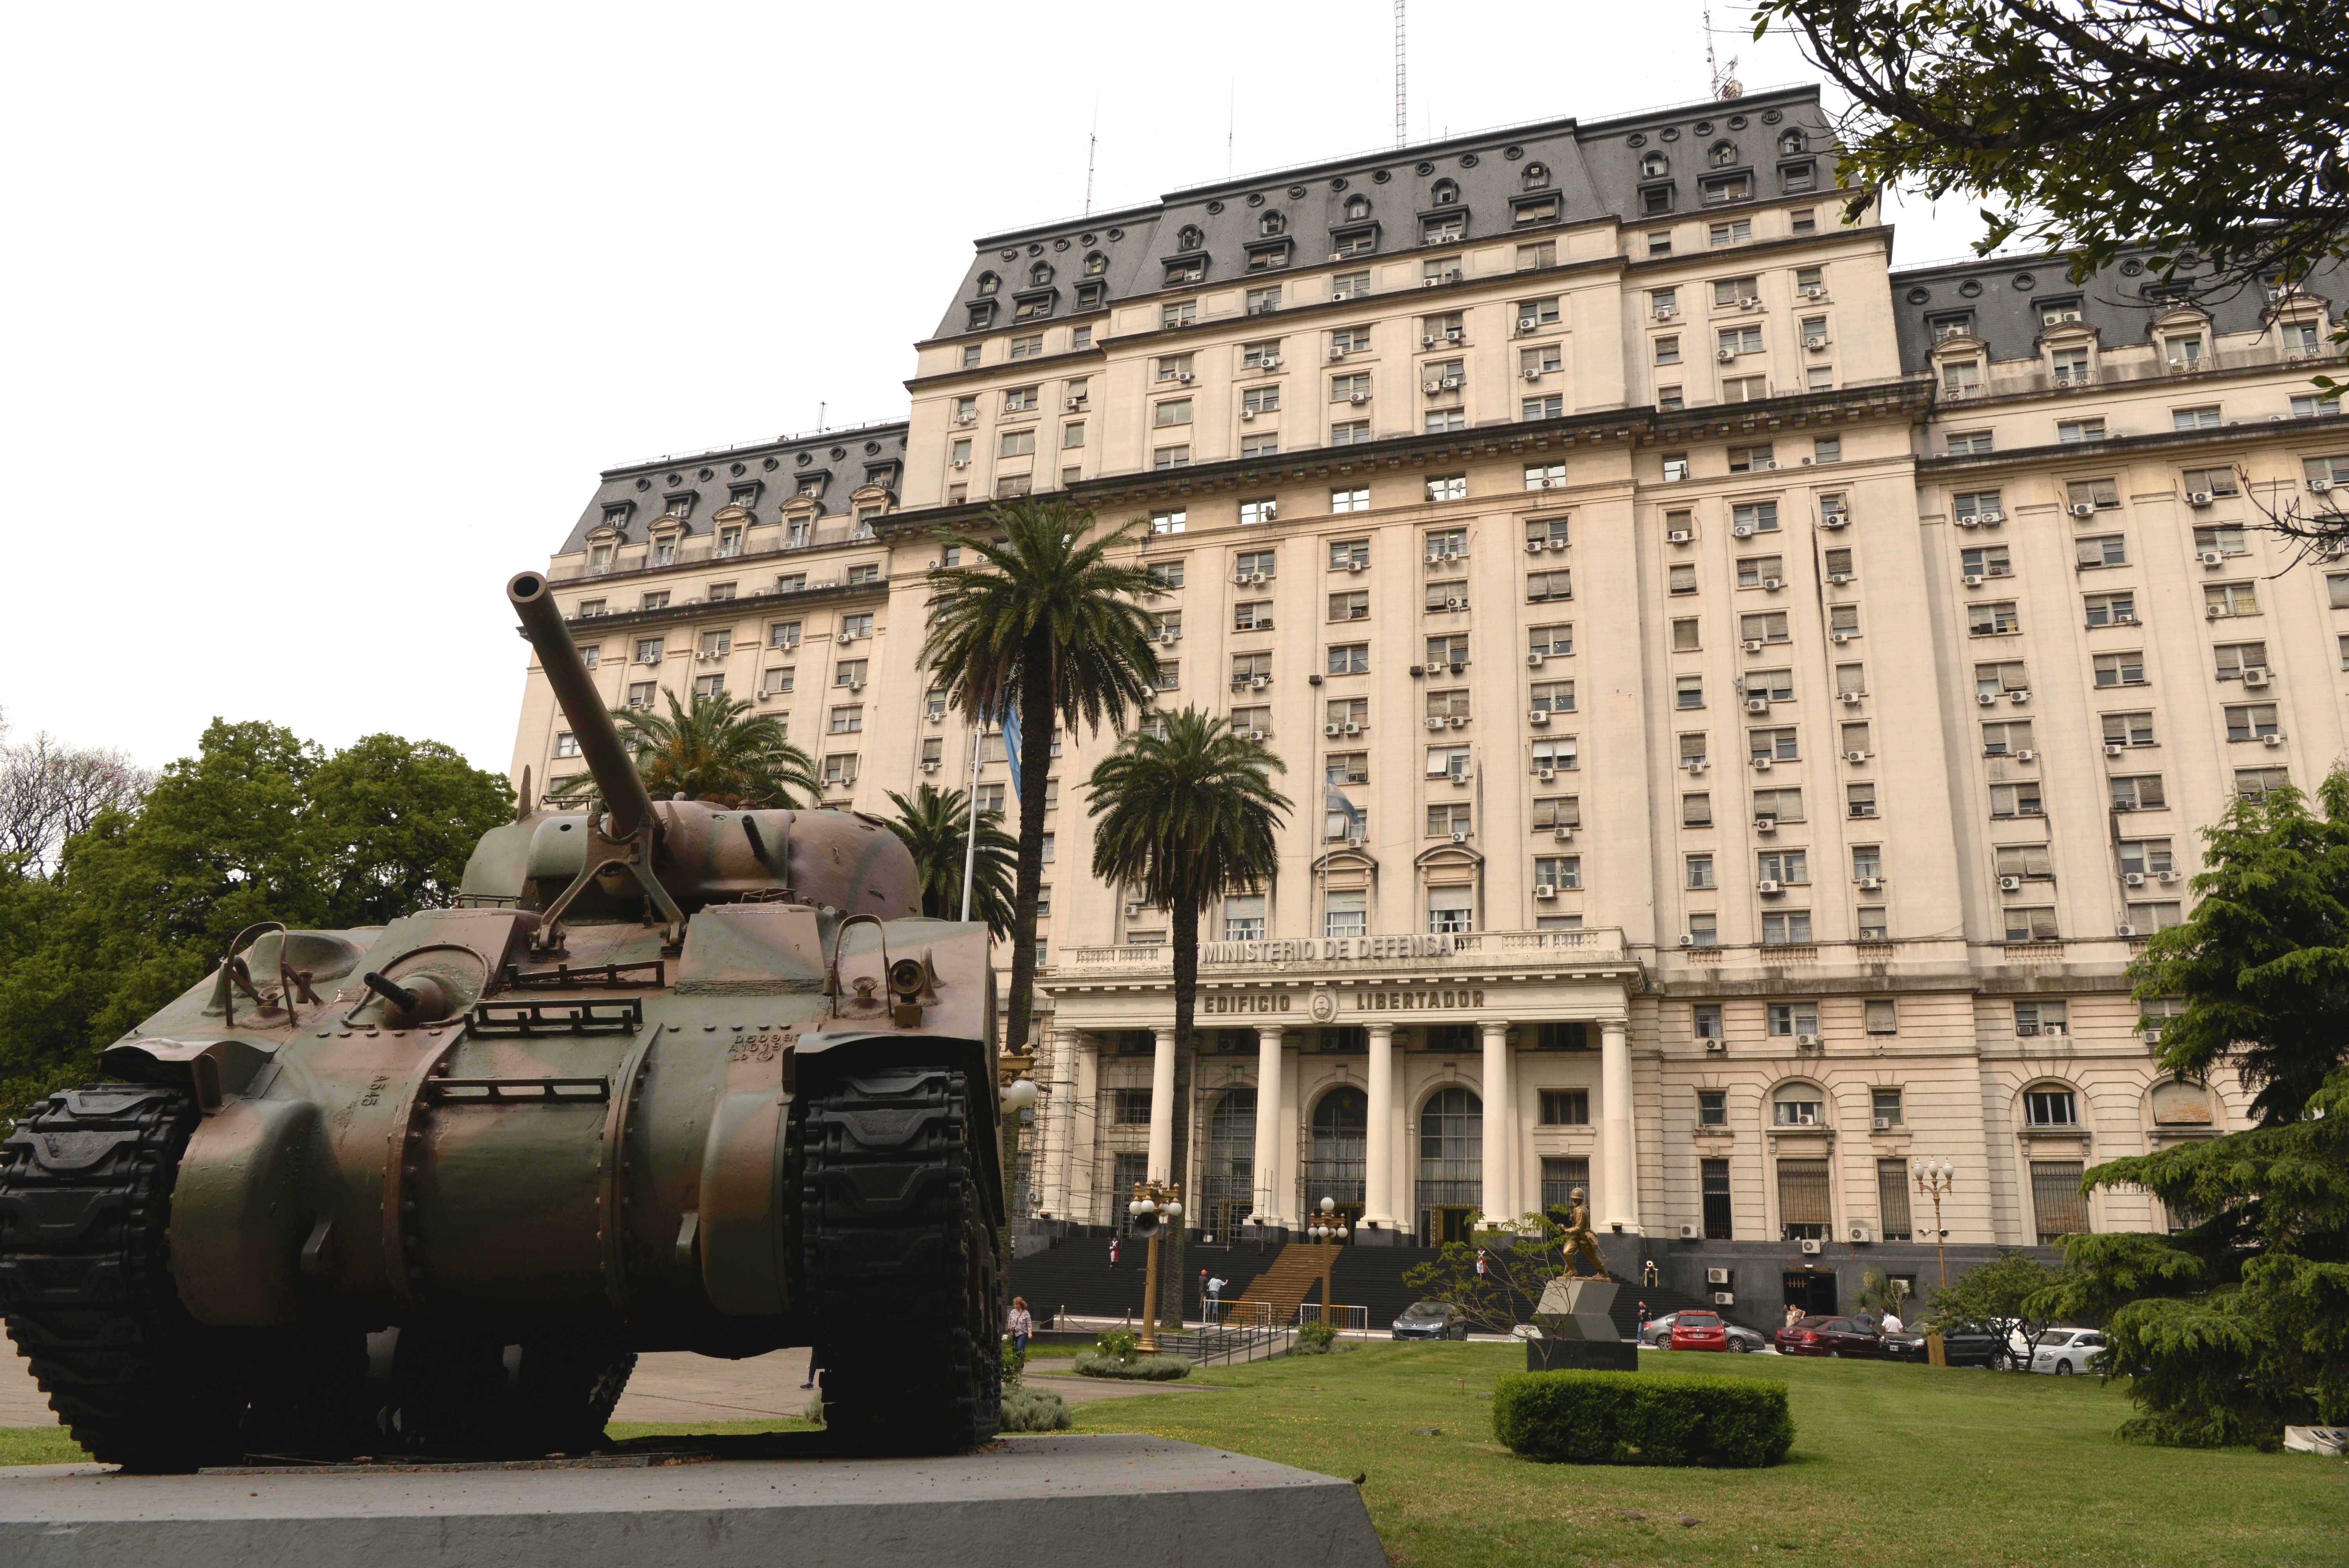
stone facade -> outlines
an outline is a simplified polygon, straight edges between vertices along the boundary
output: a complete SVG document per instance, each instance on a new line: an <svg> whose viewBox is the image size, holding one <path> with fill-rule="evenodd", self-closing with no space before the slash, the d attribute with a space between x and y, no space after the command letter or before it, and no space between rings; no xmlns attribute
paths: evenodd
<svg viewBox="0 0 2349 1568"><path fill-rule="evenodd" d="M1326 1194L1378 1236L1444 1235L1469 1211L1523 1212L1586 1184L1599 1223L1672 1242L1858 1248L1913 1274L1934 1223L1908 1161L1955 1166L1940 1226L1967 1247L2168 1222L2147 1196L2076 1193L2080 1165L2242 1124L2240 1086L2165 1084L2123 972L2147 935L2184 913L2200 828L2239 790L2313 779L2348 746L2349 573L2301 558L2254 525L2349 477L2349 430L2307 383L2327 356L2338 284L2200 299L2130 262L2079 285L2046 256L1894 272L1872 207L1847 226L1815 94L1806 89L1594 124L1562 121L1178 192L1159 204L981 241L936 336L918 345L907 424L842 438L903 455L860 500L833 497L802 539L754 497L742 548L771 529L815 564L744 557L633 565L629 592L673 596L599 630L607 663L663 626L693 638L694 675L792 708L795 738L844 765L828 803L885 810L882 790L979 778L984 804L1006 795L999 745L951 721L918 654L928 573L994 495L1058 492L1109 519L1149 519L1140 556L1161 571L1164 705L1195 704L1267 738L1296 803L1272 885L1207 913L1191 1144L1174 1171L1168 917L1086 877L1082 781L1112 737L1058 737L1029 1205L1054 1221L1113 1224L1137 1176L1184 1174L1202 1228L1296 1224ZM553 567L567 607L616 601L593 551L604 505L804 450L805 442L613 471ZM563 771L543 682L532 679L515 763ZM683 666L628 666L629 680L687 689Z"/></svg>

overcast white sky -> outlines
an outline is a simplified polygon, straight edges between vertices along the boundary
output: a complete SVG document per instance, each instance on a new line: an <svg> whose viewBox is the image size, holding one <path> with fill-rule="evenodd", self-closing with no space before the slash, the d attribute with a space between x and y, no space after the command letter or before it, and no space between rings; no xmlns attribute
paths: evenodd
<svg viewBox="0 0 2349 1568"><path fill-rule="evenodd" d="M605 466L902 412L913 341L936 325L977 235L1083 208L1088 131L1097 126L1096 210L1225 174L1242 173L1392 143L1393 26L1389 0L1089 9L1042 18L954 5L672 4L261 5L17 5L0 13L10 88L0 98L0 193L13 232L1 256L0 456L17 498L5 527L11 656L0 669L0 713L19 740L40 729L159 763L191 752L210 717L271 719L334 748L377 729L446 741L493 770L508 763L524 663L501 586L558 543ZM1413 139L1559 115L1596 119L1709 93L1698 2L1486 4L1415 7L1408 57ZM1963 205L1895 207L1900 264L1961 254L1978 229ZM1738 36L1742 10L1721 7L1719 46L1753 88L1812 78L1790 42Z"/></svg>

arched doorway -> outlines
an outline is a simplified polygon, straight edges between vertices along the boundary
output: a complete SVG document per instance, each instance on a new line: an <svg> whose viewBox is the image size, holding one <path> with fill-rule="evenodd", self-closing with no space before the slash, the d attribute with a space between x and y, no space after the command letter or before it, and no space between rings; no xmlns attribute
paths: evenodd
<svg viewBox="0 0 2349 1568"><path fill-rule="evenodd" d="M1479 1096L1464 1087L1453 1086L1435 1092L1421 1109L1416 1205L1420 1235L1427 1245L1471 1239L1470 1216L1481 1207L1482 1106Z"/></svg>
<svg viewBox="0 0 2349 1568"><path fill-rule="evenodd" d="M1309 1224L1319 1212L1323 1197L1331 1199L1350 1227L1360 1219L1363 1203L1368 1100L1363 1089L1342 1085L1326 1093L1314 1108L1310 1124L1310 1143L1305 1172L1305 1217Z"/></svg>
<svg viewBox="0 0 2349 1568"><path fill-rule="evenodd" d="M1228 1088L1217 1100L1209 1115L1200 1210L1201 1226L1226 1239L1239 1235L1246 1219L1255 1209L1254 1151L1258 1093L1253 1086Z"/></svg>

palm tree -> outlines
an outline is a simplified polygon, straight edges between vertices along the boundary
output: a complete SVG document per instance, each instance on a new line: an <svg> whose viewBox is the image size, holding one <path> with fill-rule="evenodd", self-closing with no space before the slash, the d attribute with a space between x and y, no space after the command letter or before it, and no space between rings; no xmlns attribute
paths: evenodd
<svg viewBox="0 0 2349 1568"><path fill-rule="evenodd" d="M1286 769L1262 744L1230 732L1224 720L1186 707L1154 727L1132 733L1092 771L1088 787L1095 830L1092 873L1105 884L1121 885L1141 901L1167 908L1172 920L1176 1079L1173 1109L1176 1173L1188 1170L1188 1070L1197 986L1200 916L1215 899L1269 882L1278 866L1278 834L1291 801L1273 788L1269 775ZM1171 1233L1172 1259L1162 1267L1162 1312L1180 1323L1186 1283L1181 1225ZM1277 1102L1270 1085L1259 1085L1258 1116L1271 1116Z"/></svg>
<svg viewBox="0 0 2349 1568"><path fill-rule="evenodd" d="M750 701L719 695L697 695L686 708L673 693L665 693L669 712L666 717L631 708L611 710L649 793L657 799L680 796L740 808L795 808L794 790L803 791L812 803L823 790L812 758L787 740L782 722L772 715L752 714ZM593 776L583 772L549 789L546 799L556 802L583 794L593 788Z"/></svg>
<svg viewBox="0 0 2349 1568"><path fill-rule="evenodd" d="M923 915L936 919L957 920L960 913L969 816L968 797L960 789L943 791L924 782L911 799L895 790L887 793L899 816L885 825L911 851L920 878ZM999 938L1009 935L1013 923L1016 841L1001 830L1001 813L990 810L980 814L976 858L972 861L971 911Z"/></svg>
<svg viewBox="0 0 2349 1568"><path fill-rule="evenodd" d="M990 509L991 534L945 533L941 542L965 552L972 563L936 573L922 665L946 678L947 698L972 724L983 727L1016 711L1023 737L1018 788L1017 873L1011 938L1014 954L1004 1039L1012 1050L1026 1050L1032 1012L1036 916L1041 877L1045 793L1056 727L1124 729L1128 712L1153 692L1158 674L1150 615L1135 602L1154 593L1146 567L1112 562L1147 525L1141 519L1091 539L1096 521L1091 511L1023 499Z"/></svg>

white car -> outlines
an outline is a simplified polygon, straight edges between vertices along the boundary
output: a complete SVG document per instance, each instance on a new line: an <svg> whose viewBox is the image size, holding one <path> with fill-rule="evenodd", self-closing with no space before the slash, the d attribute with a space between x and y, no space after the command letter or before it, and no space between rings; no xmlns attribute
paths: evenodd
<svg viewBox="0 0 2349 1568"><path fill-rule="evenodd" d="M2101 1331L2052 1327L2042 1336L2028 1368L2031 1372L2060 1376L2100 1372L2106 1355L2107 1339ZM2018 1341L2014 1353L2019 1361L2023 1346Z"/></svg>

